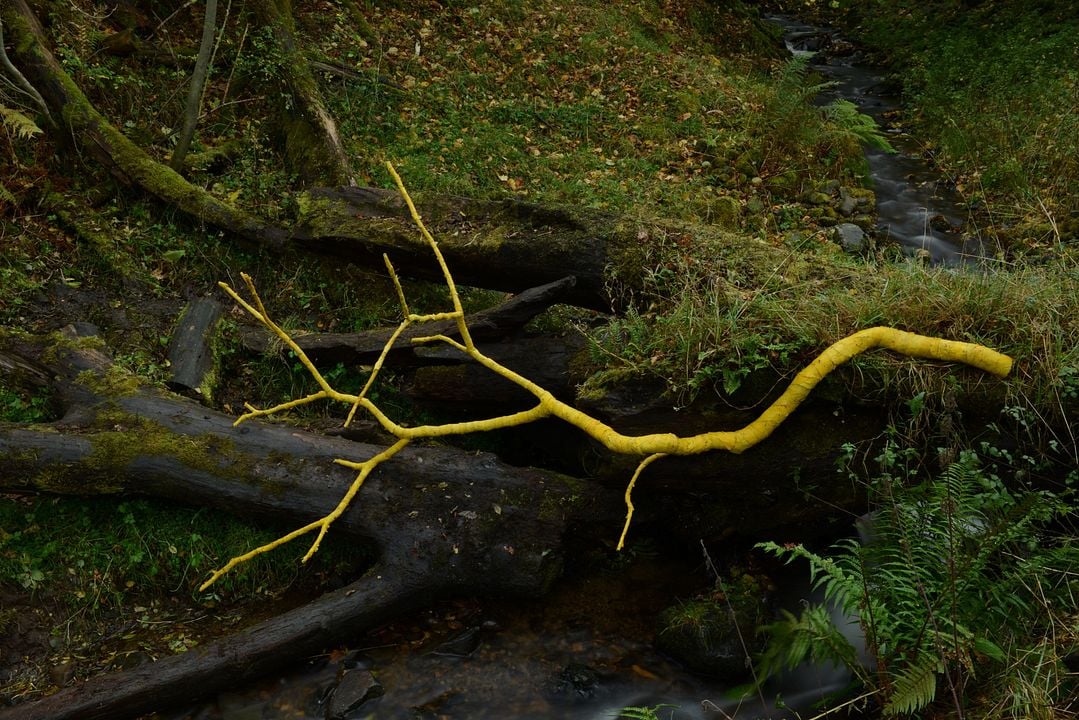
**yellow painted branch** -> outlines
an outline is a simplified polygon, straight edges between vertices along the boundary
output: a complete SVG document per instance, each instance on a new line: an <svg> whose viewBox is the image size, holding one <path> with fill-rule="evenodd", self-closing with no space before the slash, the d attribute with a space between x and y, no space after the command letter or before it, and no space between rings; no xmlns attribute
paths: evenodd
<svg viewBox="0 0 1079 720"><path fill-rule="evenodd" d="M1003 378L1011 371L1012 359L981 345L924 336L885 327L864 329L832 344L794 378L787 390L755 420L740 430L709 432L687 437L666 433L635 436L623 435L602 422L555 398L550 392L480 352L472 341L454 281L443 257L392 165L387 164L414 220L442 269L454 310L442 313L410 314L404 293L387 257L386 264L395 285L405 318L386 344L360 396L343 393L333 389L291 337L270 319L248 275L243 275L255 304L247 303L224 282L220 285L248 312L285 342L323 390L263 411L250 408L236 423L252 417L264 416L324 398L351 405L346 425L361 406L386 430L399 439L392 447L364 462L335 461L360 472L338 504L328 515L246 554L233 559L202 585L203 590L234 566L317 528L319 533L304 560L316 552L331 523L345 511L372 470L413 440L481 432L522 425L544 417L555 416L587 433L613 452L643 457L626 489L627 518L617 547L621 549L635 510L630 496L641 473L654 461L667 455L689 455L718 450L740 453L767 438L832 370L856 356L875 348L885 348L913 357L966 364ZM393 421L366 396L394 342L409 324L446 319L454 319L461 336L461 343L443 334L413 339L414 343L440 341L456 348L486 368L531 393L539 403L529 410L484 420L407 428Z"/></svg>
<svg viewBox="0 0 1079 720"><path fill-rule="evenodd" d="M626 536L628 532L635 509L632 500L632 492L639 477L643 470L654 461L667 456L662 453L657 453L646 458L638 465L625 491L624 499L627 510L624 526L617 544L616 551L620 551L623 549Z"/></svg>

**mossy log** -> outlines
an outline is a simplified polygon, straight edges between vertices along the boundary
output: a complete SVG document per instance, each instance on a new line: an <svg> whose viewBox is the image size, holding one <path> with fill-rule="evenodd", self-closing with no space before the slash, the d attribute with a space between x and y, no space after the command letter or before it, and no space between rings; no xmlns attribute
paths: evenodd
<svg viewBox="0 0 1079 720"><path fill-rule="evenodd" d="M559 572L562 536L569 521L606 513L610 524L619 512L619 500L578 482L551 472L511 467L489 455L418 446L404 450L370 476L363 497L335 523L332 532L373 541L379 548L379 563L373 571L352 586L229 638L146 667L96 679L36 702L0 711L0 719L115 718L133 717L193 699L282 666L401 611L455 593L535 596L543 591ZM0 426L0 487L7 491L95 494L136 493L228 510L243 516L303 523L323 515L338 502L354 473L333 463L334 458L372 455L384 449L308 433L286 424L249 422L235 429L232 418L142 384L113 367L96 339L77 338L72 331L46 342L33 338L0 337L0 366L39 383L43 366L54 378L55 398L64 416L48 426Z"/></svg>
<svg viewBox="0 0 1079 720"><path fill-rule="evenodd" d="M446 195L421 193L416 197L426 225L436 238L447 263L454 268L455 280L464 285L516 292L570 276L577 279L565 302L606 311L623 303L624 293L638 288L648 264L644 247L660 240L652 235L657 231L624 216L599 210L541 205L516 199L482 200ZM314 188L300 199L301 213L292 235L297 246L328 256L377 267L385 253L399 270L414 276L440 280L442 274L398 193L376 188Z"/></svg>

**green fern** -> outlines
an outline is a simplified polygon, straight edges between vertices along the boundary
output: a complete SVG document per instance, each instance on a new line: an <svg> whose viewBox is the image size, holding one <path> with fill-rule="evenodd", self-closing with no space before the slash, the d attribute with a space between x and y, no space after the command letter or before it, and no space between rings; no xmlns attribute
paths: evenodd
<svg viewBox="0 0 1079 720"><path fill-rule="evenodd" d="M896 152L873 118L861 112L855 104L846 100L838 99L823 108L824 115L838 127L839 132L853 136L861 142L881 150L892 153Z"/></svg>
<svg viewBox="0 0 1079 720"><path fill-rule="evenodd" d="M833 622L827 609L823 604L806 607L798 617L784 610L779 620L762 629L772 640L758 661L758 675L765 677L772 677L784 671L791 670L806 661L819 665L833 664L858 670L859 680L865 682L869 681L859 663L856 649Z"/></svg>
<svg viewBox="0 0 1079 720"><path fill-rule="evenodd" d="M800 557L809 563L812 584L833 605L861 618L868 650L876 656L877 672L873 677L857 664L857 655L834 627L824 606L809 607L797 618L788 613L765 629L772 641L757 665L761 680L805 660L839 662L849 667L860 681L878 692L887 714L911 715L934 701L941 675L956 689L968 684L977 676L1007 672L1026 637L1043 642L1045 597L1032 593L1056 585L1068 592L1065 574L1077 565L1079 550L1070 539L1050 547L1038 541L1048 524L1072 511L1069 499L1044 492L1010 493L996 474L985 469L975 452L965 452L935 480L904 488L888 472L870 487L878 508L873 524L874 541L864 546L850 540L835 544L828 558L801 547L762 543L758 547L788 562ZM1030 700L1028 706L1046 706L1045 697ZM959 693L952 693L953 701L963 703ZM886 450L881 459L896 455Z"/></svg>
<svg viewBox="0 0 1079 720"><path fill-rule="evenodd" d="M930 655L926 654L919 657L917 662L906 667L896 675L893 681L890 697L883 707L886 715L909 715L926 707L935 700L938 675L944 672L942 662Z"/></svg>
<svg viewBox="0 0 1079 720"><path fill-rule="evenodd" d="M638 706L631 706L623 708L615 718L626 718L630 720L660 720L659 715L659 710L666 708L672 708L671 716L673 717L673 711L679 706L668 704L659 704L650 707Z"/></svg>
<svg viewBox="0 0 1079 720"><path fill-rule="evenodd" d="M13 134L16 139L28 139L44 131L31 119L20 111L8 107L0 104L0 120L7 129Z"/></svg>

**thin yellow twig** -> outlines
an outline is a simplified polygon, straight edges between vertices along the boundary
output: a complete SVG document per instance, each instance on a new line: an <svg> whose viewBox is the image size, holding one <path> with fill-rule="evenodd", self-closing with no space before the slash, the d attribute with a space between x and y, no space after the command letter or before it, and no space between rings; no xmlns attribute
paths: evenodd
<svg viewBox="0 0 1079 720"><path fill-rule="evenodd" d="M643 470L654 461L667 456L663 453L657 453L646 458L639 464L626 488L624 499L627 509L624 526L617 544L616 551L622 551L626 536L628 532L635 509L631 498L632 492L639 477Z"/></svg>

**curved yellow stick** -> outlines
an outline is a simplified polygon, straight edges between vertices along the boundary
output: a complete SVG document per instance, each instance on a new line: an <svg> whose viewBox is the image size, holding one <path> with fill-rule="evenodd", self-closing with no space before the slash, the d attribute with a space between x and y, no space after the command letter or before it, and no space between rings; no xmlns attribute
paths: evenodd
<svg viewBox="0 0 1079 720"><path fill-rule="evenodd" d="M346 425L361 406L385 429L399 439L393 446L365 462L336 461L361 471L337 506L323 518L232 560L210 577L202 590L234 566L317 528L320 532L303 561L313 554L332 523L345 510L370 472L414 439L440 437L486 431L522 425L544 417L557 417L579 428L613 452L643 457L625 492L627 515L617 549L622 547L634 510L630 495L642 471L654 461L667 455L691 455L717 450L740 453L764 440L786 419L828 373L859 354L875 348L885 348L913 357L966 364L1004 378L1012 368L1012 358L980 345L924 336L887 327L864 329L832 344L794 378L787 390L755 420L740 430L709 432L686 437L663 433L634 436L621 434L604 423L557 399L548 391L483 354L472 341L453 278L437 244L428 231L393 165L386 164L415 222L439 263L452 301L453 311L421 315L409 312L404 294L388 259L386 263L398 293L404 319L381 354L369 381L359 395L345 394L331 387L296 342L278 325L271 320L249 277L243 275L255 304L249 303L224 282L219 284L235 300L288 346L321 388L319 392L260 411L247 405L248 412L238 418L235 424L322 399L342 402L351 406ZM538 401L532 409L489 419L439 425L405 427L388 418L366 395L394 341L409 324L447 319L455 320L461 342L444 335L416 338L412 342L442 341L454 347L494 373L505 378L532 394Z"/></svg>

